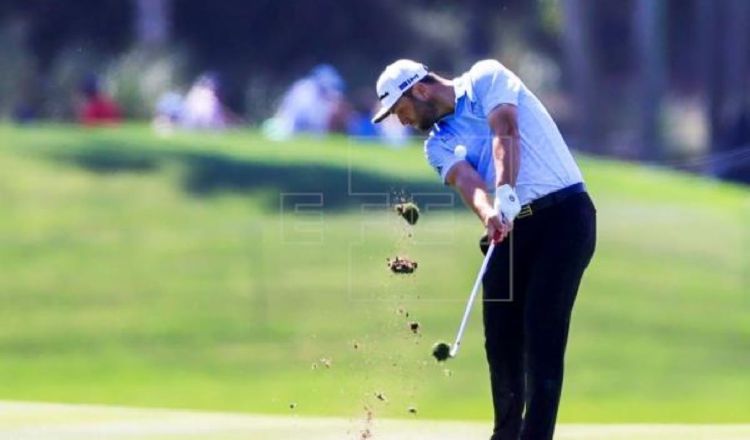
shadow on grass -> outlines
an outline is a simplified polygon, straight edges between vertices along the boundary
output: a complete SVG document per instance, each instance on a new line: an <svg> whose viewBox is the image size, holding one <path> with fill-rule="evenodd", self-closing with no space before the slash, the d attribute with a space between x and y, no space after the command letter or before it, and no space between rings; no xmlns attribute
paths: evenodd
<svg viewBox="0 0 750 440"><path fill-rule="evenodd" d="M112 174L124 172L142 173L158 171L160 163L158 157L151 155L141 155L130 152L116 152L109 150L99 151L89 150L58 154L54 156L63 162L73 164L90 171L102 174Z"/></svg>
<svg viewBox="0 0 750 440"><path fill-rule="evenodd" d="M300 203L306 202L321 203L324 210L342 210L356 208L365 204L395 203L397 197L415 195L417 202L421 199L427 202L457 206L452 191L435 180L413 179L406 177L393 177L367 171L321 164L300 165L294 164L284 165L244 160L221 154L209 153L133 150L132 145L108 145L102 148L73 150L53 153L53 159L99 174L140 173L157 172L167 164L176 163L186 169L180 184L187 193L197 197L207 197L226 192L251 195L265 193L269 197L260 197L259 202L268 210L278 210L283 195L288 195L292 204L297 197Z"/></svg>

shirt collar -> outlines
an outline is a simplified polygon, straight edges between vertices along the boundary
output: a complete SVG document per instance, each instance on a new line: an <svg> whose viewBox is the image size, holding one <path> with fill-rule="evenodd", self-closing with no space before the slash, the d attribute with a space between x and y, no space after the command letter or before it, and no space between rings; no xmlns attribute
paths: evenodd
<svg viewBox="0 0 750 440"><path fill-rule="evenodd" d="M455 117L459 113L460 105L461 105L459 101L465 96L467 92L463 76L459 76L452 80L452 86L454 90L455 99L454 102L454 111L435 122L432 132L438 133L441 129L441 125L447 121Z"/></svg>
<svg viewBox="0 0 750 440"><path fill-rule="evenodd" d="M458 105L458 100L462 97L467 93L465 82L463 76L460 76L452 79L455 97L455 105Z"/></svg>

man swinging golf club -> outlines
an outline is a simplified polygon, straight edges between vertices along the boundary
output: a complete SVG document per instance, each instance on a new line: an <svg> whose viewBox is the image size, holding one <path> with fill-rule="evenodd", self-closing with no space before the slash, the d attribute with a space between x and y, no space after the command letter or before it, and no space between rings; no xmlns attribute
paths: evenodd
<svg viewBox="0 0 750 440"><path fill-rule="evenodd" d="M390 114L396 115L401 123L429 133L424 145L427 158L446 184L453 186L486 227L487 235L494 245L483 276L485 348L489 365L495 416L493 440L552 440L563 379L563 363L572 309L582 275L593 254L595 246L595 208L585 189L581 173L556 125L542 104L515 74L494 59L477 62L469 71L452 80L436 75L421 64L410 60L399 60L386 67L375 85L382 107L372 121L377 123Z"/></svg>

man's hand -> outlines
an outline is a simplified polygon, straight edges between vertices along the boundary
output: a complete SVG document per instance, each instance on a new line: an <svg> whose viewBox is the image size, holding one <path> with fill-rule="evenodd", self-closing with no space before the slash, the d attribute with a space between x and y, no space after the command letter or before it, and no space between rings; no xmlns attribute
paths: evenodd
<svg viewBox="0 0 750 440"><path fill-rule="evenodd" d="M471 166L467 161L460 161L450 170L447 176L447 182L456 188L464 201L477 215L487 229L488 237L496 243L502 242L510 231L511 226L503 221L497 209L496 210L487 193L485 183L476 171Z"/></svg>
<svg viewBox="0 0 750 440"><path fill-rule="evenodd" d="M483 216L483 223L485 224L487 232L487 237L496 244L502 242L507 237L511 230L512 226L504 222L496 211L492 211Z"/></svg>
<svg viewBox="0 0 750 440"><path fill-rule="evenodd" d="M501 186L496 190L494 203L495 211L499 212L503 221L511 225L516 217L522 209L519 199L513 188L509 185L506 184Z"/></svg>

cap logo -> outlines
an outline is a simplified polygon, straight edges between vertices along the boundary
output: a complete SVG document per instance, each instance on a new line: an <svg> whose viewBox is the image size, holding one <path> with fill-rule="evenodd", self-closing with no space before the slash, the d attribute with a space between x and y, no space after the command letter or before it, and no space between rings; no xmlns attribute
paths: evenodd
<svg viewBox="0 0 750 440"><path fill-rule="evenodd" d="M386 92L384 93L377 98L382 101L382 100L388 96L389 96L389 92Z"/></svg>
<svg viewBox="0 0 750 440"><path fill-rule="evenodd" d="M415 81L419 76L418 74L414 74L413 76L409 78L404 81L399 85L399 89L402 91Z"/></svg>

